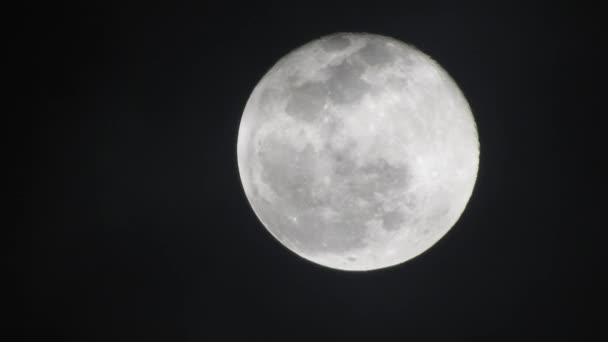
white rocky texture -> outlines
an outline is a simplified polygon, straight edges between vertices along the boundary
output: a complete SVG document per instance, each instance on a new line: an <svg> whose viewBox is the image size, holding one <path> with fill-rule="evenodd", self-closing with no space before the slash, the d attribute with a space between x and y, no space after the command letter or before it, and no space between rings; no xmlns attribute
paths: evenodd
<svg viewBox="0 0 608 342"><path fill-rule="evenodd" d="M370 270L399 264L420 254L437 242L456 222L465 208L473 189L478 169L479 146L475 122L467 103L456 84L438 64L417 49L391 38L376 35L341 33L322 38L305 45L285 56L263 77L249 98L240 125L237 150L240 176L248 199L258 217L271 234L292 251L309 260L328 267L346 270Z"/></svg>

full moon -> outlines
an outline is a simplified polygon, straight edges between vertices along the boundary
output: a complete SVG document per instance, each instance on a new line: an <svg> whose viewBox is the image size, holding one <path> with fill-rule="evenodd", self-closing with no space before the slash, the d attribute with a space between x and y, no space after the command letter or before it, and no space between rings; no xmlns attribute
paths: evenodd
<svg viewBox="0 0 608 342"><path fill-rule="evenodd" d="M368 33L336 33L305 44L280 59L261 79L248 99L239 127L237 147L238 167L245 193L257 217L272 235L291 251L312 262L335 269L355 271L373 270L400 264L426 251L445 235L461 216L473 191L479 165L479 143L476 125L469 105L453 79L431 58L416 48L393 38Z"/></svg>

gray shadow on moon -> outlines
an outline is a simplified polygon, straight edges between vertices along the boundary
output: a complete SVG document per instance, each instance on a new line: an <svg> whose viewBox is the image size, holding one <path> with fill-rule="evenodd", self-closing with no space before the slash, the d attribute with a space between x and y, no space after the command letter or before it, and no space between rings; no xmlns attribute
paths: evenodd
<svg viewBox="0 0 608 342"><path fill-rule="evenodd" d="M353 270L368 270L393 266L424 252L449 230L454 211L465 210L458 196L469 196L475 181L478 159L478 141L470 109L456 86L438 66L416 49L391 38L368 34L338 33L307 44L282 58L259 83L247 104L239 132L238 152L239 169L248 199L258 217L271 234L292 251L308 260L334 269ZM430 150L454 155L448 161L461 163L452 165L468 177L461 180L442 178L447 183L438 185L461 189L462 194L432 190L436 185L426 175L420 179L420 163L407 159L413 157L429 160L425 167L432 168L444 162L429 154ZM378 126L377 137L396 135L391 141L403 143L403 132L413 132L418 144L435 144L434 149L410 151L402 155L381 151L394 149L383 140L373 142L374 134L366 133L369 126ZM455 146L436 133L437 123L448 119L462 126L449 126L452 131L474 132L474 137L463 136L466 141L463 146ZM387 249L411 249L387 258ZM400 240L399 247L389 240L398 235L408 237L408 241ZM398 105L390 107L385 101L387 91ZM407 125L404 130L390 130L393 125ZM445 111L447 103L457 106ZM435 79L434 72L446 77ZM368 107L361 107L365 97ZM380 147L369 150L370 144ZM474 145L465 139L475 139ZM381 72L386 78L376 77ZM381 242L372 246L372 240Z"/></svg>

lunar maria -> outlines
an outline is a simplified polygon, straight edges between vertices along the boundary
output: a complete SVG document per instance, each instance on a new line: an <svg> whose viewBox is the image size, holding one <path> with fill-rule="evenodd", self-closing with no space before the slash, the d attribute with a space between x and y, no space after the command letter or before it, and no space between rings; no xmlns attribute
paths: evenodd
<svg viewBox="0 0 608 342"><path fill-rule="evenodd" d="M402 263L426 251L445 235L461 216L473 191L479 165L479 143L476 125L469 105L453 79L431 58L412 46L393 38L368 33L339 33L320 38L298 48L279 60L262 78L254 89L246 105L239 128L237 147L238 167L245 193L256 215L269 232L287 248L303 258L330 268L357 271L378 269Z"/></svg>

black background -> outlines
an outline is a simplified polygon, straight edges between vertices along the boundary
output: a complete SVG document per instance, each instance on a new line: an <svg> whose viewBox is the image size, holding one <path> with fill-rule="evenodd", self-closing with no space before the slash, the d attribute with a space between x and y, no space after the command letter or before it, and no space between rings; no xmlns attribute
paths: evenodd
<svg viewBox="0 0 608 342"><path fill-rule="evenodd" d="M8 54L16 59L8 68L20 74L15 84L20 111L10 116L5 129L15 177L14 212L20 214L9 238L7 265L19 287L8 295L17 303L4 325L21 329L25 338L58 338L64 341L248 341L263 337L347 340L435 340L483 337L487 340L535 340L552 337L578 339L597 332L600 321L595 293L601 269L599 253L592 243L603 228L591 208L599 201L596 188L584 185L603 154L592 151L601 145L593 114L600 115L595 87L599 22L592 15L597 9L558 2L394 2L230 2L87 2L78 3L26 4L19 11ZM307 262L282 247L258 222L243 193L236 164L236 139L240 117L251 90L274 62L291 50L322 35L342 31L369 32L391 36L413 44L439 62L455 79L471 104L479 128L481 155L477 185L465 213L447 236L425 254L400 266L367 273L338 272Z"/></svg>

